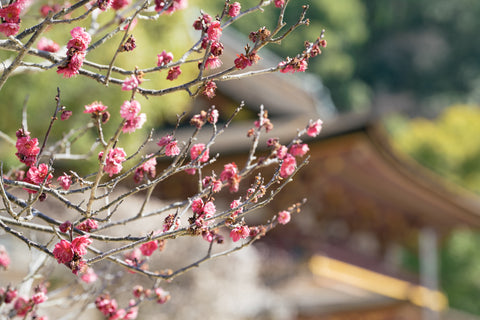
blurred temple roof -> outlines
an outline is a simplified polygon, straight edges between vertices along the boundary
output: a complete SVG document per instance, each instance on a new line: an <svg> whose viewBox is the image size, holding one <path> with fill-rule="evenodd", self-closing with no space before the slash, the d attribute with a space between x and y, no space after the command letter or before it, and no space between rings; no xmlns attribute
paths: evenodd
<svg viewBox="0 0 480 320"><path fill-rule="evenodd" d="M402 277L398 266L389 262L389 256L395 244L418 247L420 230L431 227L440 237L459 227L480 228L480 198L444 180L392 148L381 122L381 115L372 113L336 114L328 93L319 80L309 74L298 78L277 73L263 75L218 84L217 96L211 100L200 97L195 102L196 111L215 105L225 119L243 99L253 115L257 113L260 105L264 105L275 128L260 140L259 146L264 146L267 138L278 137L281 143L286 144L311 120L321 118L324 122L322 132L318 137L305 139L310 148L309 165L299 171L293 180L265 210L275 213L288 207L304 198L309 199L288 226L282 226L282 231L272 230L264 243L310 258L310 269L316 279L293 277L296 286L285 284L286 291L305 312L297 319L394 319L395 310L402 310L402 319L421 319L420 307L426 307L436 310L445 310L447 303L443 293L417 285L419 276L408 279ZM205 170L220 172L224 164L234 161L241 166L249 151L251 141L246 135L255 118L231 122L229 127L216 141L209 154L221 153L220 159ZM178 187L168 187L159 191L165 196L176 197L197 189L190 176L174 180ZM415 291L429 293L437 298L434 306L415 298ZM233 59L243 50L225 41L226 53ZM184 141L191 136L193 128L180 128L176 133L178 140ZM441 315L445 319L475 319L450 310ZM206 126L197 137L197 142L207 142L212 132ZM264 66L275 65L281 60L267 54L261 61ZM350 291L338 295L339 300L335 302L335 291L341 287ZM215 199L229 203L226 195L219 194ZM336 316L321 317L328 309ZM377 286L378 292L373 291L380 278L386 281ZM389 276L384 270L392 271ZM349 283L339 283L349 279Z"/></svg>

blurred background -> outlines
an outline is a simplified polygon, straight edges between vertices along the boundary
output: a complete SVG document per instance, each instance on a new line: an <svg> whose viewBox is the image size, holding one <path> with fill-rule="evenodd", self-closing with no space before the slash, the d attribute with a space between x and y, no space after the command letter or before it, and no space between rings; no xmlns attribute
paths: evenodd
<svg viewBox="0 0 480 320"><path fill-rule="evenodd" d="M248 277L255 280L263 295L266 289L275 299L260 298L243 306L258 313L237 314L239 319L438 319L480 319L480 250L480 142L480 89L480 44L478 40L480 2L474 0L308 1L290 0L285 21L295 23L303 4L309 4L310 26L298 29L280 45L273 45L260 54L263 64L271 66L302 51L305 40L314 41L324 28L328 46L321 55L310 61L307 73L292 77L280 75L251 78L238 82L221 84L214 100L192 99L185 93L139 100L148 117L146 126L166 131L175 122L175 114L185 110L191 113L215 103L224 119L243 98L247 103L247 110L232 130L233 137L244 136L242 121L253 119L261 103L265 104L280 135L285 139L307 120L320 116L325 121L323 135L309 142L312 156L309 165L265 212L270 215L306 197L307 204L288 226L282 226L256 245ZM115 111L130 94L113 86L106 88L82 77L64 80L53 71L38 73L23 73L11 78L0 93L0 107L6 111L0 119L0 129L12 137L20 125L22 106L27 105L30 131L40 138L53 110L57 85L61 89L62 103L75 112L70 122L55 124L58 134L70 126L80 125L85 118L80 115L84 105L99 99ZM156 54L166 49L179 57L198 36L191 28L192 21L199 15L200 7L211 14L221 11L224 2L217 0L207 2L190 0L190 9L160 18L155 24L140 22L133 31L139 48L131 54L122 54L117 60L127 68L156 66ZM246 36L264 25L272 29L277 21L278 9L268 9L263 13L253 14L233 25L235 31L225 32L222 38L233 60L247 42ZM176 198L195 189L181 179L160 190L158 196L163 199ZM231 161L242 162L248 151L240 145L234 148L228 141L217 148ZM0 155L7 167L18 166L13 147L0 140ZM149 75L144 87L159 88L172 84L164 80L166 74ZM93 61L108 63L111 53L105 47L87 56ZM54 29L47 35L59 43L66 43L70 36L60 29ZM124 145L140 140L138 134L126 137ZM86 135L78 147L79 153L93 136ZM182 67L184 80L196 71ZM259 1L239 1L245 9ZM11 55L0 51L0 59L6 61ZM88 172L88 163L77 169ZM247 287L245 292L253 292L256 288ZM113 121L119 116L112 111Z"/></svg>

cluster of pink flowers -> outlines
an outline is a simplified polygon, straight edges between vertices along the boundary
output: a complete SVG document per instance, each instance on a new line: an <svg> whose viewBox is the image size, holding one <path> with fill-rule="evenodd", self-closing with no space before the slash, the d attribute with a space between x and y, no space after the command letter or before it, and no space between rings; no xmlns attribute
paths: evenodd
<svg viewBox="0 0 480 320"><path fill-rule="evenodd" d="M62 74L65 78L69 78L79 73L79 69L80 69L82 65L86 55L86 50L91 40L91 36L86 32L84 28L80 27L76 27L71 30L71 34L72 38L67 44L67 55L66 62L62 65L57 68L57 73Z"/></svg>
<svg viewBox="0 0 480 320"><path fill-rule="evenodd" d="M203 163L208 161L209 157L209 149L205 147L205 144L196 144L191 147L190 152L191 163ZM195 174L196 170L195 168L190 168L185 171L189 174Z"/></svg>
<svg viewBox="0 0 480 320"><path fill-rule="evenodd" d="M220 180L225 183L228 183L230 192L234 193L238 191L241 178L239 174L237 165L233 162L228 164L224 165L224 169L221 173L220 176Z"/></svg>
<svg viewBox="0 0 480 320"><path fill-rule="evenodd" d="M281 73L287 73L292 72L290 73L301 72L305 72L308 66L308 63L306 58L299 59L297 58L287 58L287 60L285 61L280 62L278 66Z"/></svg>
<svg viewBox="0 0 480 320"><path fill-rule="evenodd" d="M289 154L287 154L283 159L282 164L280 170L280 176L283 178L285 178L291 175L292 175L296 168L296 161L295 157Z"/></svg>
<svg viewBox="0 0 480 320"><path fill-rule="evenodd" d="M139 248L134 248L132 251L125 253L124 258L125 263L130 266L138 268L145 268L149 267L145 264L145 259L142 259L142 254ZM133 271L129 270L129 272L134 273Z"/></svg>
<svg viewBox="0 0 480 320"><path fill-rule="evenodd" d="M9 286L5 289L6 288L0 288L0 304L4 303L8 304L13 302L13 309L11 314L15 315L19 317L26 317L30 312L32 319L45 320L48 318L45 316L40 316L36 314L34 307L44 302L48 299L47 294L47 290L44 284L39 284L34 289L34 294L30 298L19 296L21 297L17 297L18 293L16 289L14 289Z"/></svg>
<svg viewBox="0 0 480 320"><path fill-rule="evenodd" d="M7 303L7 304L12 302L16 298L18 294L17 290L9 286L7 286L7 288L0 287L0 304Z"/></svg>
<svg viewBox="0 0 480 320"><path fill-rule="evenodd" d="M122 129L123 133L131 133L138 129L142 127L146 120L146 113L139 113L141 109L140 103L134 99L130 101L125 101L122 105L120 109L120 113L121 117L125 119L125 123Z"/></svg>
<svg viewBox="0 0 480 320"><path fill-rule="evenodd" d="M143 163L143 164L136 169L134 176L134 180L136 183L140 183L143 179L145 175L145 173L153 179L156 175L156 166L157 162L155 157L152 157L152 158ZM150 153L149 157L153 155L151 154Z"/></svg>
<svg viewBox="0 0 480 320"><path fill-rule="evenodd" d="M218 110L214 108L216 106L212 106L208 111L209 112L205 112L203 109L200 113L193 116L190 121L190 124L198 128L200 128L208 122L212 124L216 124L218 120L219 114Z"/></svg>
<svg viewBox="0 0 480 320"><path fill-rule="evenodd" d="M239 214L243 212L243 207L240 207L241 203L240 199L235 199L237 200L233 200L230 204L230 208L233 209L237 209L229 216L232 218L234 218Z"/></svg>
<svg viewBox="0 0 480 320"><path fill-rule="evenodd" d="M116 148L109 150L105 160L104 172L108 173L111 178L114 175L119 173L122 169L123 168L122 164L126 159L126 154L123 148ZM104 153L105 152L101 151L98 156L99 160L103 159Z"/></svg>
<svg viewBox="0 0 480 320"><path fill-rule="evenodd" d="M267 133L271 131L274 127L273 123L272 123L268 117L268 113L266 112L264 112L261 119L254 121L254 124L257 129L261 129L264 128Z"/></svg>
<svg viewBox="0 0 480 320"><path fill-rule="evenodd" d="M272 138L267 140L267 145L273 148L274 152L272 153L274 157L281 161L280 174L281 177L284 178L288 177L293 174L297 166L295 157L303 157L309 150L308 145L303 143L299 140L295 141L289 148L279 143L278 138ZM305 130L306 134L312 137L317 136L320 132L322 128L322 123L321 119L316 121L311 121ZM259 123L257 122L254 124L259 128Z"/></svg>
<svg viewBox="0 0 480 320"><path fill-rule="evenodd" d="M145 289L140 285L136 285L133 289L133 294L136 298L141 299L155 299L159 304L163 304L170 300L170 294L162 288L160 287L156 287L153 291L150 289Z"/></svg>
<svg viewBox="0 0 480 320"><path fill-rule="evenodd" d="M58 263L64 264L71 269L74 274L85 271L86 267L85 260L84 262L83 257L87 252L87 248L93 241L87 237L89 236L79 236L81 237L74 238L71 243L64 239L60 240L55 246L53 252L54 257L56 258Z"/></svg>
<svg viewBox="0 0 480 320"><path fill-rule="evenodd" d="M171 1L163 0L155 0L155 11L159 12L163 10L164 10L163 13L172 14L177 10L181 10L186 8L188 4L187 0L175 0ZM170 5L167 7L165 6Z"/></svg>
<svg viewBox="0 0 480 320"><path fill-rule="evenodd" d="M260 60L260 56L257 54L256 50L251 50L248 44L245 48L245 53L237 54L237 58L234 61L235 67L241 70L246 68L255 64ZM266 41L270 36L270 31L264 27L255 32L251 32L249 36L250 40L255 43L258 41Z"/></svg>
<svg viewBox="0 0 480 320"><path fill-rule="evenodd" d="M245 54L237 54L237 58L234 61L235 67L238 69L244 69L256 63L257 63L260 58L257 54L255 50Z"/></svg>
<svg viewBox="0 0 480 320"><path fill-rule="evenodd" d="M96 298L95 303L96 308L106 316L108 320L132 320L137 318L138 314L138 308L134 299L130 300L128 308L124 309L120 309L115 299L111 298L108 294L103 294Z"/></svg>
<svg viewBox="0 0 480 320"><path fill-rule="evenodd" d="M147 270L148 266L146 257L151 256L156 250L161 251L165 248L166 240L153 240L145 243L141 244L139 248L134 248L132 251L128 252L124 255L125 263L130 266L143 269L143 270ZM130 274L135 272L129 269ZM154 233L158 233L158 231Z"/></svg>
<svg viewBox="0 0 480 320"><path fill-rule="evenodd" d="M171 157L178 155L180 152L180 150L178 146L178 142L176 140L175 141L171 135L167 135L163 137L162 137L157 144L157 145L161 147L165 147L165 155Z"/></svg>
<svg viewBox="0 0 480 320"><path fill-rule="evenodd" d="M214 177L215 176L207 176L202 179L202 186L205 188L210 187L213 193L216 193L220 191L222 187L222 182Z"/></svg>
<svg viewBox="0 0 480 320"><path fill-rule="evenodd" d="M218 243L223 243L224 240L222 235L219 235L217 229L211 229L209 226L215 222L212 220L205 220L210 218L214 215L216 210L215 206L212 201L207 201L204 206L197 210L194 217L195 221L195 226L196 232L200 233L203 239L209 242L215 241ZM202 201L201 199L198 200Z"/></svg>
<svg viewBox="0 0 480 320"><path fill-rule="evenodd" d="M157 55L157 65L158 67L162 67L167 65L171 62L173 61L173 54L170 52L166 52L164 49L161 54ZM172 81L178 78L182 71L181 72L180 66L174 66L169 69L167 76L167 79L171 81Z"/></svg>
<svg viewBox="0 0 480 320"><path fill-rule="evenodd" d="M208 201L204 203L202 199L198 198L192 201L192 209L194 213L195 213L197 218L208 219L213 217L216 211L216 207L212 201Z"/></svg>
<svg viewBox="0 0 480 320"><path fill-rule="evenodd" d="M285 61L280 62L278 65L279 71L282 73L286 73L305 72L308 66L308 59L317 55L321 54L320 46L324 47L328 46L326 40L319 38L318 37L317 42L313 43L306 42L306 50L299 56L292 58L288 57Z"/></svg>
<svg viewBox="0 0 480 320"><path fill-rule="evenodd" d="M7 36L7 37L13 35L17 34L20 28L20 21L21 23L20 15L27 5L27 0L18 0L0 9L0 19L1 17L0 26L0 32Z"/></svg>
<svg viewBox="0 0 480 320"><path fill-rule="evenodd" d="M37 46L37 48L40 50L54 53L60 50L60 46L57 43L50 39L43 37L38 41Z"/></svg>
<svg viewBox="0 0 480 320"><path fill-rule="evenodd" d="M29 132L22 130L24 129L19 129L16 133L17 140L16 145L17 152L15 154L20 161L28 166L32 166L36 163L37 159L37 155L39 154L40 150L38 146L38 138L31 138Z"/></svg>

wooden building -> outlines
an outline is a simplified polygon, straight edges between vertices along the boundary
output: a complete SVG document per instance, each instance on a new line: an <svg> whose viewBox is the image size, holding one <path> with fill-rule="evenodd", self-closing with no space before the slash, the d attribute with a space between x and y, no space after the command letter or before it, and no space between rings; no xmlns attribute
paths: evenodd
<svg viewBox="0 0 480 320"><path fill-rule="evenodd" d="M307 78L307 85L282 74L269 74L244 80L220 83L216 97L210 101L200 99L196 101L196 110L208 108L213 103L225 117L244 98L251 115L256 114L261 103L265 106L275 127L269 136L276 136L285 143L311 119L324 118L324 129L318 137L309 141L310 163L295 176L294 180L267 209L275 213L304 198L308 199L302 210L288 226L279 228L267 236L262 244L283 250L296 258L297 270L286 271L281 279L273 279L273 287L287 296L297 310L298 320L329 319L476 319L448 309L448 302L437 279L438 260L436 254L443 238L454 229L463 227L480 228L480 199L448 183L392 149L378 116L370 113L339 115L333 113L326 89L321 87L321 82ZM250 116L248 121L235 121L218 140L211 153L222 152L222 163L233 161L241 164L246 157L250 141L245 136L254 119ZM421 263L420 274L413 275L402 270L398 250L401 246L418 250ZM173 187L160 191L171 196L189 189L187 178ZM178 132L179 140L188 136L190 132ZM198 141L207 140L207 136L200 135ZM304 90L313 86L319 90Z"/></svg>

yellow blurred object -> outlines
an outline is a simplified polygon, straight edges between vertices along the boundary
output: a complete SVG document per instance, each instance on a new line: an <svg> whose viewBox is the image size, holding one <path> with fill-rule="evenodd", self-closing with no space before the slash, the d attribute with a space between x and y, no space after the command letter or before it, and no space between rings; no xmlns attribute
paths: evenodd
<svg viewBox="0 0 480 320"><path fill-rule="evenodd" d="M309 269L314 275L324 277L348 284L368 291L399 300L409 301L418 306L428 308L435 311L442 311L448 307L448 301L446 296L441 292L429 289L425 287L413 284L407 281L388 276L334 259L319 255L314 255L309 262Z"/></svg>

